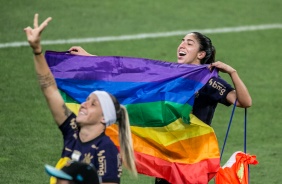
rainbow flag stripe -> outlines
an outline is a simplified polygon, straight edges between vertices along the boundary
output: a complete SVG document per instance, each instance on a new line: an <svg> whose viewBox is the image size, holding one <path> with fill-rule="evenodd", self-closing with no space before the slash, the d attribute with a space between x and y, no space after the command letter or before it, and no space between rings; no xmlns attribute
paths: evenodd
<svg viewBox="0 0 282 184"><path fill-rule="evenodd" d="M115 56L77 56L62 52L47 51L45 55L49 66L56 80L57 84L66 103L69 108L76 113L78 112L79 104L84 101L91 92L95 90L105 90L116 96L120 103L127 107L129 114L132 134L138 172L146 175L163 178L172 183L206 183L212 178L219 168L219 150L217 140L213 129L191 114L192 107L194 102L194 94L212 77L217 75L217 71L210 72L204 65L199 66L195 65L183 65L175 63L139 58L135 58ZM107 128L106 132L114 142L117 147L119 147L117 125L113 125Z"/></svg>

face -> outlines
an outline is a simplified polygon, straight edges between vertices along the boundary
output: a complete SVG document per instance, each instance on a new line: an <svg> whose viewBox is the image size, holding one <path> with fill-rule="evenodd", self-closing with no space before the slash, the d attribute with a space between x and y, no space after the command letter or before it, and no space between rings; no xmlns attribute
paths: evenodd
<svg viewBox="0 0 282 184"><path fill-rule="evenodd" d="M91 93L86 100L86 101L81 104L76 120L80 125L86 125L95 124L99 123L104 122L102 109L98 99L96 95L92 93Z"/></svg>
<svg viewBox="0 0 282 184"><path fill-rule="evenodd" d="M191 34L187 34L182 40L182 41L177 49L177 51L178 63L187 64L200 64L200 58L201 60L204 56L205 52L203 51L199 51L200 47L200 45L198 41L193 33L189 33Z"/></svg>

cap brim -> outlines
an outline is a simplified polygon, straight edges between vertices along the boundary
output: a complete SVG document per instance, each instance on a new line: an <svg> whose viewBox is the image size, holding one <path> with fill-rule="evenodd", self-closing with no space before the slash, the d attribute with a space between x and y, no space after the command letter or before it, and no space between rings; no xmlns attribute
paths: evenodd
<svg viewBox="0 0 282 184"><path fill-rule="evenodd" d="M67 174L61 170L57 169L54 167L49 165L45 165L45 171L46 171L48 175L58 178L67 180L71 180L73 179L72 176L71 176Z"/></svg>

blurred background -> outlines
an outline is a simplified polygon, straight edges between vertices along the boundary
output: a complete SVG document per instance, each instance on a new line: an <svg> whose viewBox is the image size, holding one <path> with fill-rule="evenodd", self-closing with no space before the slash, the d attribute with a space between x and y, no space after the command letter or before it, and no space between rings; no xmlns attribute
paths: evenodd
<svg viewBox="0 0 282 184"><path fill-rule="evenodd" d="M77 1L73 0L65 1L0 0L0 101L2 105L0 109L0 183L27 183L31 184L48 183L49 179L44 170L44 164L55 165L60 156L62 146L61 135L52 118L44 98L38 86L33 66L33 57L31 49L27 45L26 38L23 28L33 25L33 18L35 13L39 13L40 23L51 15L53 19L45 30L42 37L44 50L67 51L72 45L81 46L91 53L106 56L126 56L147 58L166 61L176 61L176 50L182 38L192 30L200 31L210 37L217 50L216 58L234 67L248 88L253 100L253 106L247 111L247 152L258 157L259 164L255 166L250 165L250 183L260 184L271 183L280 183L282 179L280 172L281 159L282 101L281 93L282 25L282 0L261 1L263 0L212 1L154 0L155 1L143 0L103 1L91 0ZM226 162L233 152L244 149L244 109L237 108L233 120L224 152L221 165ZM219 143L222 148L232 108L219 105L216 111L212 126L215 130ZM135 179L124 169L122 183L154 184L154 178L142 175ZM231 83L229 76L225 74L219 75Z"/></svg>

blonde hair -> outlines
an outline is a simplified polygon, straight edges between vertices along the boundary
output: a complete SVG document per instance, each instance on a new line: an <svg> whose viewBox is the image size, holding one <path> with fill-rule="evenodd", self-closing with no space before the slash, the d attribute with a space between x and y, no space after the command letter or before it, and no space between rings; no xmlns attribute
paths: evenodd
<svg viewBox="0 0 282 184"><path fill-rule="evenodd" d="M122 160L125 167L131 171L134 176L137 176L137 172L135 162L135 158L134 154L132 137L130 127L129 118L127 110L124 106L120 105L118 101L114 96L110 94L111 97L113 101L115 107L117 120L119 132L120 154L121 153Z"/></svg>
<svg viewBox="0 0 282 184"><path fill-rule="evenodd" d="M137 172L136 169L134 152L133 148L133 144L130 127L128 113L125 107L121 105L121 114L122 112L121 118L119 122L119 138L121 154L123 161L124 162L126 167L136 176L137 176Z"/></svg>

